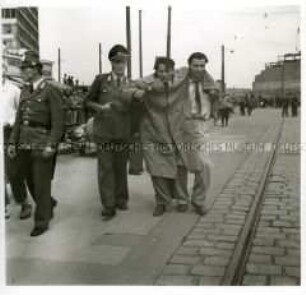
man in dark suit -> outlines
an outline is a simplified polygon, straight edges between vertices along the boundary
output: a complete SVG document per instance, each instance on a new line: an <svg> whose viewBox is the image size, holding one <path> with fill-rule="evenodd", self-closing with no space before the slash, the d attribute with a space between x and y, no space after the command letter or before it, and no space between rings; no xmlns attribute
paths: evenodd
<svg viewBox="0 0 306 295"><path fill-rule="evenodd" d="M8 148L8 153L11 158L16 157L17 153L20 158L22 168L20 172L26 180L27 184L36 204L34 220L35 224L30 236L39 236L48 230L50 221L53 217L53 210L57 203L51 196L51 183L53 175L54 161L57 146L62 136L64 127L64 115L62 105L62 99L59 90L42 76L42 66L36 53L32 52L26 56L21 66L24 79L27 84L22 90L19 107L17 112L15 125L10 138L10 145Z"/></svg>
<svg viewBox="0 0 306 295"><path fill-rule="evenodd" d="M133 88L130 82L125 75L125 71L129 55L127 49L121 45L115 45L110 51L108 56L111 63L112 69L111 73L96 76L85 102L88 110L94 116L93 129L93 136L98 148L98 179L101 202L103 207L102 214L104 220L108 220L112 218L116 215L116 209L123 210L128 210L128 201L127 164L129 149L129 142L131 134L131 125L130 106L133 98L139 99L144 95L144 91Z"/></svg>

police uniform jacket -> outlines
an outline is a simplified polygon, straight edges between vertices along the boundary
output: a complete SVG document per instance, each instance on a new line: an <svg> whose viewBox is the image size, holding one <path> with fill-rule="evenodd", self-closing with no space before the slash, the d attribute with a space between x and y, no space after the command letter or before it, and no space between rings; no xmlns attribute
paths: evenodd
<svg viewBox="0 0 306 295"><path fill-rule="evenodd" d="M131 135L131 113L130 115L131 108L130 104L132 100L133 94L136 88L133 88L129 80L124 77L120 86L117 85L111 72L107 74L97 75L91 87L88 95L85 101L86 106L88 110L94 117L93 126L93 137L96 142L105 142L113 140L128 140ZM111 108L100 112L99 107L109 103L111 103Z"/></svg>
<svg viewBox="0 0 306 295"><path fill-rule="evenodd" d="M22 146L43 149L47 146L56 147L60 141L64 130L64 111L63 111L61 94L57 87L52 84L52 81L48 81L47 79L43 79L39 84L36 89L32 92L29 86L24 86L21 92L20 102L16 117L16 122L11 135L10 142L14 144L18 144L22 149Z"/></svg>

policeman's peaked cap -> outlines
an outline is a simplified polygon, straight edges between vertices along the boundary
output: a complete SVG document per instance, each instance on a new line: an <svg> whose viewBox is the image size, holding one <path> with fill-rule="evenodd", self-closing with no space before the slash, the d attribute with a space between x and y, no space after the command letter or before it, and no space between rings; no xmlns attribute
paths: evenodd
<svg viewBox="0 0 306 295"><path fill-rule="evenodd" d="M121 60L125 60L128 56L129 58L129 53L127 49L122 45L120 44L118 44L114 46L110 49L108 56L109 60L112 61Z"/></svg>
<svg viewBox="0 0 306 295"><path fill-rule="evenodd" d="M42 67L42 65L40 61L39 56L35 51L29 51L25 53L25 57L21 64L21 69L30 68L37 68L41 69Z"/></svg>

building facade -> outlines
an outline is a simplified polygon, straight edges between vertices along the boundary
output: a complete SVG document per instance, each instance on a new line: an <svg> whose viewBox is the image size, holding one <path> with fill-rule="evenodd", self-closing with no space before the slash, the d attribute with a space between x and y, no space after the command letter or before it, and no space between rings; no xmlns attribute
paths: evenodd
<svg viewBox="0 0 306 295"><path fill-rule="evenodd" d="M2 41L4 50L3 51L3 56L8 67L8 75L17 79L21 76L20 69L20 63L27 51L35 51L39 56L39 15L37 7L17 7L15 8L4 8L1 10L2 22ZM52 68L53 62L48 60L42 60L43 68L43 74L48 77L52 77Z"/></svg>
<svg viewBox="0 0 306 295"><path fill-rule="evenodd" d="M1 10L2 18L2 40L4 47L12 49L20 49L22 48L34 51L39 53L39 32L38 11L38 7L21 7L17 8L5 8Z"/></svg>
<svg viewBox="0 0 306 295"><path fill-rule="evenodd" d="M253 92L256 96L260 96L266 99L282 99L287 97L294 96L300 99L301 75L301 52L297 53L292 53L286 54L280 57L278 61L266 64L265 69L260 72L257 76L256 74L253 84Z"/></svg>

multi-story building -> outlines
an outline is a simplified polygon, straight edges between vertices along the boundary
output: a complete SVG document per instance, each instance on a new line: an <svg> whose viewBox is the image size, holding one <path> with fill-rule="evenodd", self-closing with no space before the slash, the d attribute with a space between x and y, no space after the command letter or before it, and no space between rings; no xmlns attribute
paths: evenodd
<svg viewBox="0 0 306 295"><path fill-rule="evenodd" d="M31 50L39 53L39 36L38 7L19 7L17 8L5 8L1 10L2 18L2 40L4 47L12 49L22 49L20 48Z"/></svg>
<svg viewBox="0 0 306 295"><path fill-rule="evenodd" d="M1 10L2 20L2 41L4 49L3 56L8 67L9 75L12 78L16 78L20 77L20 63L27 51L35 51L39 56L39 16L37 7L18 7L14 8L4 8ZM52 75L52 68L53 62L48 60L42 60L43 68L43 75L51 77Z"/></svg>
<svg viewBox="0 0 306 295"><path fill-rule="evenodd" d="M280 56L278 61L266 64L265 69L260 72L257 76L256 74L253 84L253 92L256 96L260 96L266 99L274 99L276 98L281 99L290 96L294 96L300 99L301 73L301 52L297 53L291 53Z"/></svg>

